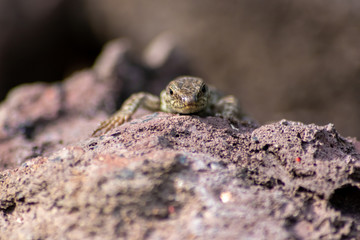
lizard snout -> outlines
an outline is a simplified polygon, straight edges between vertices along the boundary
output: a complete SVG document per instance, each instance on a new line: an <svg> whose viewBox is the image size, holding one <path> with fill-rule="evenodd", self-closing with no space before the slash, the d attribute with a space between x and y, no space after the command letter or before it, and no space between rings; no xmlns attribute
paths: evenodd
<svg viewBox="0 0 360 240"><path fill-rule="evenodd" d="M186 105L192 105L196 104L197 100L198 100L196 96L185 96L183 97L182 98L182 102Z"/></svg>

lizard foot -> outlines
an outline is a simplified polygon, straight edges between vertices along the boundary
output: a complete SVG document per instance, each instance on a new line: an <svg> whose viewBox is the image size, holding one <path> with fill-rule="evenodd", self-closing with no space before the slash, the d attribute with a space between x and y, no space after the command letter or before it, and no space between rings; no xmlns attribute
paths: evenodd
<svg viewBox="0 0 360 240"><path fill-rule="evenodd" d="M126 115L118 114L100 123L99 127L92 133L92 136L99 136L108 132L112 129L123 124L124 122L129 121L127 120L131 117L128 115Z"/></svg>

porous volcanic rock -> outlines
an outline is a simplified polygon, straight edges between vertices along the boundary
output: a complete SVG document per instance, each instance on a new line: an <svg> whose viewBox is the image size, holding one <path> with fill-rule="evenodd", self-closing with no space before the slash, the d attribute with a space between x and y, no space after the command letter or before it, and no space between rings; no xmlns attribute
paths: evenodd
<svg viewBox="0 0 360 240"><path fill-rule="evenodd" d="M257 128L231 125L227 120L215 117L186 116L160 113L154 113L124 124L105 135L95 138L89 138L55 152L47 157L38 157L28 161L22 166L13 170L6 170L1 173L0 207L1 211L0 223L3 239L86 239L115 239L119 238L138 239L187 239L191 238L212 239L347 239L359 234L359 204L357 200L360 195L359 180L360 158L352 142L338 135L331 123L323 127L284 120Z"/></svg>

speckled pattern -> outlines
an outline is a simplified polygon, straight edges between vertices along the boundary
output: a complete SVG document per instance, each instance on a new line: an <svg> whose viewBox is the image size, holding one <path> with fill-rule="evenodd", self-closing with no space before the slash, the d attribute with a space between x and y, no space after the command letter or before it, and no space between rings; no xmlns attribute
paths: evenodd
<svg viewBox="0 0 360 240"><path fill-rule="evenodd" d="M123 124L100 137L90 138L69 146L46 157L39 157L29 161L18 169L1 172L0 213L0 230L4 239L53 238L82 239L86 238L103 239L127 238L132 239L186 239L193 238L216 239L252 238L257 239L345 239L360 233L356 228L360 214L355 201L359 190L359 155L351 141L338 135L333 125L320 126L304 124L285 120L257 128L253 126L235 125L221 118L177 115L166 113L153 113Z"/></svg>

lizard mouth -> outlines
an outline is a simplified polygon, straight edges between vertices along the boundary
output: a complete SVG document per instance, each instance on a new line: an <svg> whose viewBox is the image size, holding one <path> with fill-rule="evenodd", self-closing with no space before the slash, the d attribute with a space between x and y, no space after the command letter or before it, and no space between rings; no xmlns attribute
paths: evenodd
<svg viewBox="0 0 360 240"><path fill-rule="evenodd" d="M196 113L201 111L206 107L203 105L201 105L193 103L192 104L188 104L180 106L174 107L175 110L176 108L176 112L183 114L189 114Z"/></svg>

